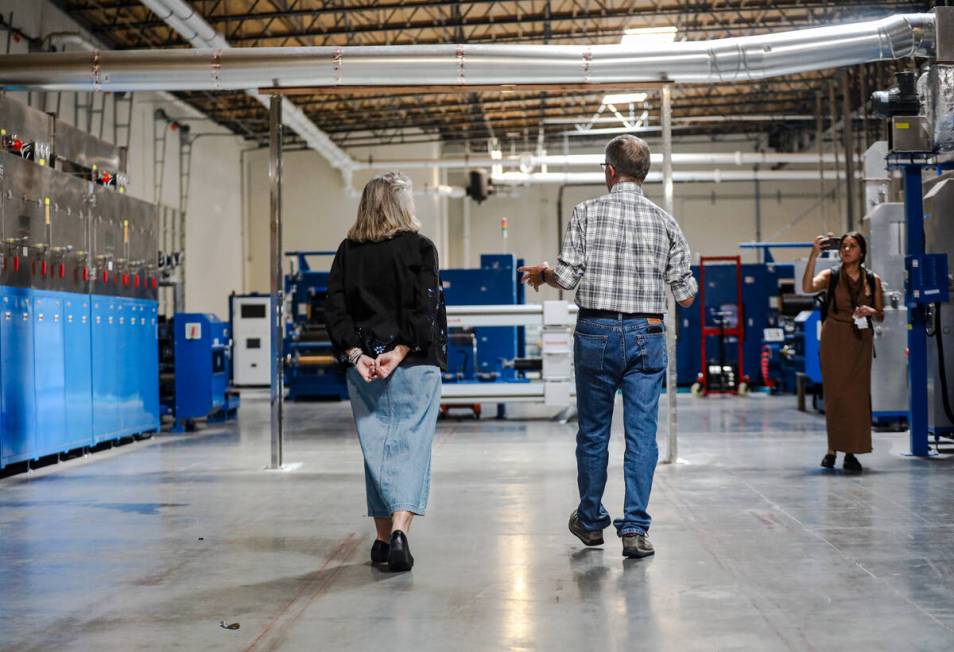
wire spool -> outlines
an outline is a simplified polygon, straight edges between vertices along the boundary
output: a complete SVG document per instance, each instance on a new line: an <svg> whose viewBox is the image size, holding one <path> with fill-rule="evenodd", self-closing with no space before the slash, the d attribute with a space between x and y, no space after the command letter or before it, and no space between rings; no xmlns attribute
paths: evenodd
<svg viewBox="0 0 954 652"><path fill-rule="evenodd" d="M335 357L331 355L309 355L307 356L300 356L292 362L298 366L331 366L337 364L337 361Z"/></svg>

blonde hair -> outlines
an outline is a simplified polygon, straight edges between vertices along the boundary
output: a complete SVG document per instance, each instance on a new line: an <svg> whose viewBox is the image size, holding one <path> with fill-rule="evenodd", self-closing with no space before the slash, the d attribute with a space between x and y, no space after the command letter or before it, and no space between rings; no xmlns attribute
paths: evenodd
<svg viewBox="0 0 954 652"><path fill-rule="evenodd" d="M377 242L388 239L401 232L417 232L421 226L414 214L415 210L412 195L412 183L408 177L398 172L388 172L372 178L364 188L358 209L356 221L348 232L347 237L355 242Z"/></svg>

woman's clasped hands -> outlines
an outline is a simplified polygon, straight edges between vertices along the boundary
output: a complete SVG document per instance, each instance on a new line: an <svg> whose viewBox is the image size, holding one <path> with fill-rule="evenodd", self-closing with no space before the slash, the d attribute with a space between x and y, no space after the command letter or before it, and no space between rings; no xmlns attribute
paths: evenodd
<svg viewBox="0 0 954 652"><path fill-rule="evenodd" d="M388 378L391 373L397 368L406 356L409 351L408 347L404 345L397 345L393 350L380 354L375 358L362 354L355 363L355 367L365 382L371 382L375 380Z"/></svg>

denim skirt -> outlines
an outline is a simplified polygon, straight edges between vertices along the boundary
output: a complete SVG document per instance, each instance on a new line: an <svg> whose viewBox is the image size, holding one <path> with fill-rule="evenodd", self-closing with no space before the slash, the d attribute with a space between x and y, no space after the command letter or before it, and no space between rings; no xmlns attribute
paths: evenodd
<svg viewBox="0 0 954 652"><path fill-rule="evenodd" d="M348 370L348 388L357 431L364 458L368 513L371 517L386 518L398 511L407 511L420 515L425 514L429 492L432 442L440 407L441 373L437 366L420 365L396 368L388 378L367 383L353 367Z"/></svg>

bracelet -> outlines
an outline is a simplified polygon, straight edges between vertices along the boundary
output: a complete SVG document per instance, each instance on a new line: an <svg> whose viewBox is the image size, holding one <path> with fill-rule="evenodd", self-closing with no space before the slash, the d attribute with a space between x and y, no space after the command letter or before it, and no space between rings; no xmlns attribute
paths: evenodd
<svg viewBox="0 0 954 652"><path fill-rule="evenodd" d="M353 351L348 357L349 363L354 367L363 354L364 353L360 350Z"/></svg>

